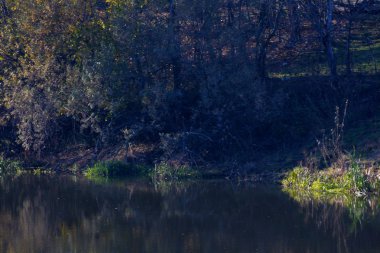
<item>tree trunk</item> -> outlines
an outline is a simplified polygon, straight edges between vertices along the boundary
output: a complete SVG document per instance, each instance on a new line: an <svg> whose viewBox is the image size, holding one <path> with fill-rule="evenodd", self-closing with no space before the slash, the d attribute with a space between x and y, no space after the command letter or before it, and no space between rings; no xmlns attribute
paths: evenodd
<svg viewBox="0 0 380 253"><path fill-rule="evenodd" d="M301 38L301 34L300 21L299 14L297 8L297 4L295 0L288 0L288 6L290 23L291 27L290 26L291 31L290 38L290 45L294 46L300 39Z"/></svg>
<svg viewBox="0 0 380 253"><path fill-rule="evenodd" d="M351 50L352 32L352 20L350 16L348 23L348 30L346 42L346 71L347 75L351 75L352 73L352 55Z"/></svg>
<svg viewBox="0 0 380 253"><path fill-rule="evenodd" d="M174 87L172 88L176 89L180 87L181 81L180 74L181 76L180 55L180 49L179 43L177 39L177 33L175 25L176 14L175 13L175 5L174 0L170 0L170 7L169 28L169 55L172 67L173 79Z"/></svg>
<svg viewBox="0 0 380 253"><path fill-rule="evenodd" d="M327 5L326 29L325 40L325 45L327 54L329 69L330 67L330 73L331 77L335 78L337 75L337 68L336 59L333 47L333 21L334 1L332 0L328 0Z"/></svg>
<svg viewBox="0 0 380 253"><path fill-rule="evenodd" d="M266 51L266 45L260 44L261 45L257 45L256 60L256 72L257 76L261 79L263 79L267 78L266 59L267 56Z"/></svg>

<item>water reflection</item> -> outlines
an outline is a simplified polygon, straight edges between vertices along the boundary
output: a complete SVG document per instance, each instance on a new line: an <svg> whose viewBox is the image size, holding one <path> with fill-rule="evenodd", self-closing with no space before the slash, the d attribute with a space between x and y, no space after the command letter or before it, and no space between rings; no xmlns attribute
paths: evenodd
<svg viewBox="0 0 380 253"><path fill-rule="evenodd" d="M380 235L380 217L369 209L364 212L358 226L352 227L352 216L348 208L344 206L311 201L299 202L293 200L279 190L266 187L236 186L223 182L200 182L194 183L153 185L148 182L134 181L103 185L72 178L22 176L12 180L3 180L0 185L0 252L141 252L281 252L379 252L380 244L377 240Z"/></svg>
<svg viewBox="0 0 380 253"><path fill-rule="evenodd" d="M378 236L379 232L379 226L380 216L379 211L380 201L379 196L375 195L360 197L342 194L338 195L334 194L315 194L290 191L286 191L292 199L299 203L306 220L310 220L317 224L318 228L331 234L336 239L339 252L352 252L351 247L356 244L348 243L348 240L364 237L365 239L370 230ZM368 250L358 249L361 252L379 252L379 244L376 244ZM373 245L370 240L366 238L370 244Z"/></svg>

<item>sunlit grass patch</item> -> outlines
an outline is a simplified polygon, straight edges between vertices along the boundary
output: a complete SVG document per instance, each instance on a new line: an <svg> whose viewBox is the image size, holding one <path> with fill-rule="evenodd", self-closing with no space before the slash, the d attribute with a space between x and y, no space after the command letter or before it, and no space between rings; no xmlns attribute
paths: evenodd
<svg viewBox="0 0 380 253"><path fill-rule="evenodd" d="M317 196L323 194L338 194L367 195L368 193L377 191L379 183L377 177L374 177L365 173L357 162L352 162L347 170L339 169L330 169L318 171L311 171L307 168L297 167L288 173L282 181L283 188L287 191L298 192L302 192L311 196Z"/></svg>

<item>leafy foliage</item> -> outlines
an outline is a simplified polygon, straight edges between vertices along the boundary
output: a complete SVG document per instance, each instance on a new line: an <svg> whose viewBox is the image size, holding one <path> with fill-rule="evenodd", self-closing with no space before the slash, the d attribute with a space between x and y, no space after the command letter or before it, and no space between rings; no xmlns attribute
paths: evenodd
<svg viewBox="0 0 380 253"><path fill-rule="evenodd" d="M311 117L308 112L300 112L307 101L297 104L304 96L285 89L269 78L278 75L287 66L295 68L296 59L304 58L303 51L319 55L322 47L326 57L308 65L330 65L339 60L334 53L342 43L363 48L361 41L374 37L379 31L372 30L364 34L357 24L377 24L377 15L372 15L364 20L360 15L361 11L371 9L372 5L366 1L366 6L350 6L341 6L334 2L335 12L342 14L331 17L328 24L321 24L327 20L326 3L332 1L227 1L223 0L169 1L70 0L64 1L14 0L3 2L0 23L0 122L8 127L27 157L38 157L74 142L83 142L98 149L111 143L124 141L130 143L130 139L123 140L123 133L129 129L148 129L152 137L149 141L156 141L159 147L170 146L171 150L162 150L163 160L177 152L184 153L193 160L216 160L229 155L250 157L256 150L276 146L290 136L306 135L313 122L305 123L302 130L296 118ZM352 37L349 44L346 34L333 30L334 26L348 26L349 20ZM323 35L329 39L319 41L314 38ZM262 137L269 132L274 133L272 138ZM374 48L374 43L365 43L367 48ZM168 145L167 136L173 145Z"/></svg>
<svg viewBox="0 0 380 253"><path fill-rule="evenodd" d="M200 177L200 173L193 169L185 165L176 166L170 165L166 163L161 163L157 165L156 165L153 171L152 170L152 175L153 179L160 180L169 180L192 179L198 178Z"/></svg>
<svg viewBox="0 0 380 253"><path fill-rule="evenodd" d="M0 176L12 176L18 173L21 169L19 162L2 158L1 156L0 158Z"/></svg>

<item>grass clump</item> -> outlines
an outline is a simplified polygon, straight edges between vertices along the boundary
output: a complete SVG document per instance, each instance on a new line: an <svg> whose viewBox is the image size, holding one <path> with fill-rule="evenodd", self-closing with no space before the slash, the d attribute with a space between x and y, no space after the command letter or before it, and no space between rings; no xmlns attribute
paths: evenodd
<svg viewBox="0 0 380 253"><path fill-rule="evenodd" d="M308 169L307 168L299 167L295 167L294 169L287 173L282 182L283 187L287 189L293 189L306 190L310 188L311 187L312 179L312 175Z"/></svg>
<svg viewBox="0 0 380 253"><path fill-rule="evenodd" d="M85 177L92 180L102 181L106 179L115 179L129 177L148 176L157 181L177 180L186 179L194 179L200 177L200 173L186 165L174 166L167 163L160 163L155 165L154 169L145 166L137 165L132 165L128 164L118 161L108 161L104 162L100 162L96 163L91 167L87 168L84 172Z"/></svg>
<svg viewBox="0 0 380 253"><path fill-rule="evenodd" d="M186 165L173 166L167 163L164 162L159 164L155 165L154 171L152 173L152 178L159 180L173 180L190 179L200 178L200 173L196 170L193 169Z"/></svg>
<svg viewBox="0 0 380 253"><path fill-rule="evenodd" d="M107 179L139 176L147 174L147 169L142 166L133 165L129 165L120 161L106 161L104 162L99 162L90 167L85 170L84 174L87 178L92 179L104 178Z"/></svg>
<svg viewBox="0 0 380 253"><path fill-rule="evenodd" d="M352 161L347 170L329 168L331 169L312 171L306 168L297 167L288 173L282 181L282 185L285 190L296 191L307 193L311 193L311 195L330 194L344 194L365 195L376 190L378 183L376 178L375 180L364 172L361 168L359 163L355 161Z"/></svg>

